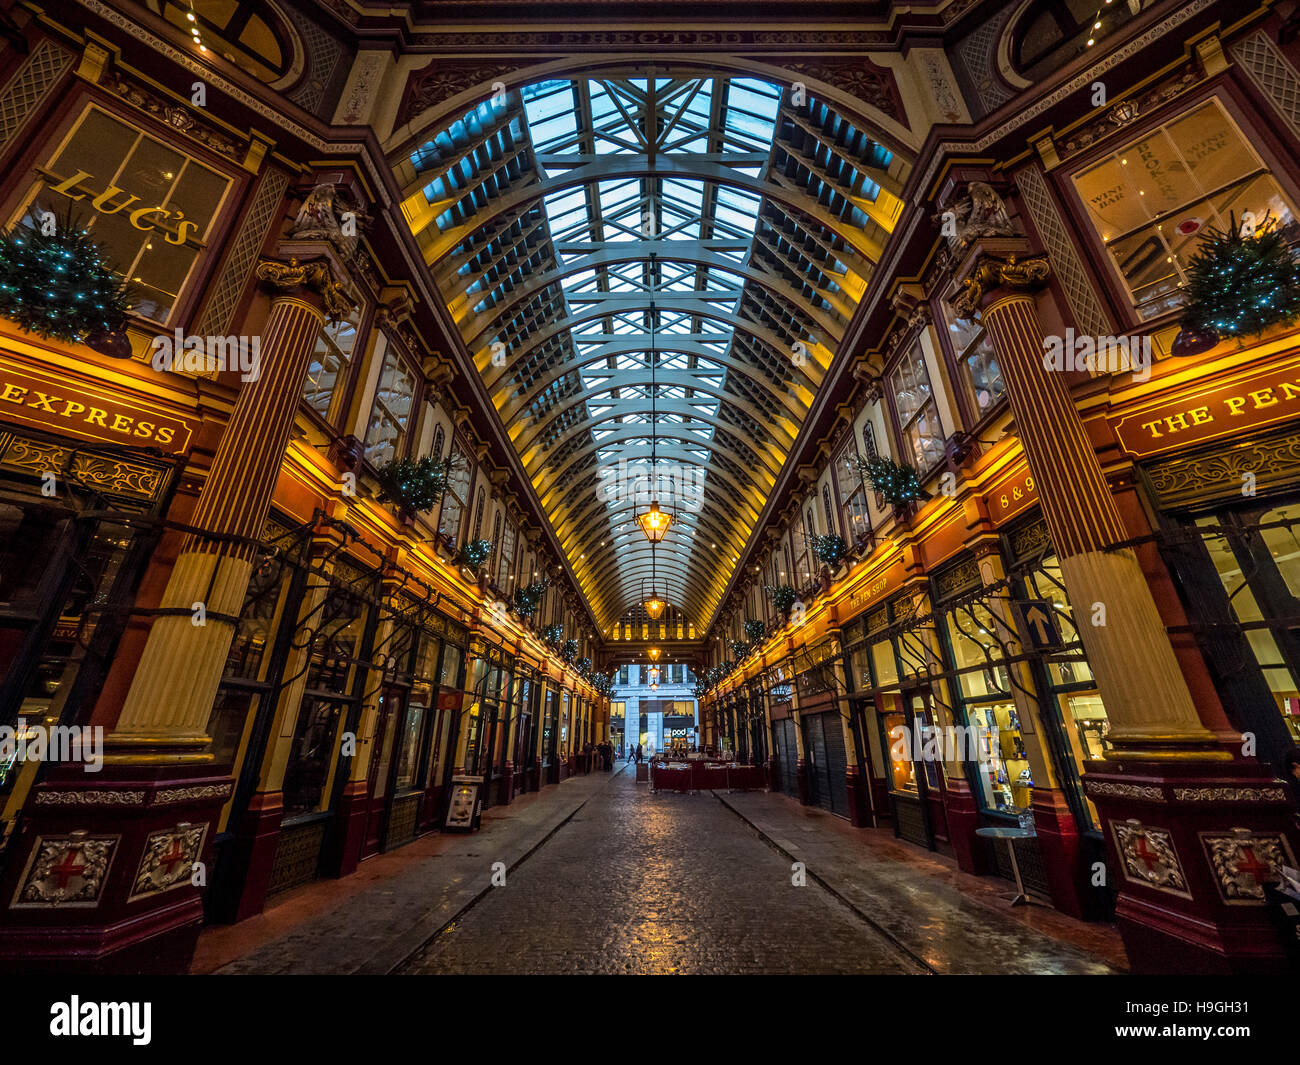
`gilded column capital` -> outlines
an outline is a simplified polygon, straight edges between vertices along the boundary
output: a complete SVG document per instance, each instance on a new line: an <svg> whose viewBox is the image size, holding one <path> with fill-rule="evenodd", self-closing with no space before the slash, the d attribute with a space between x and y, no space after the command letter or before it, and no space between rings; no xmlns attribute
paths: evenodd
<svg viewBox="0 0 1300 1065"><path fill-rule="evenodd" d="M971 317L977 312L990 294L1002 288L1014 291L1034 291L1045 284L1051 272L1047 255L1040 253L1022 257L1012 254L1003 258L985 253L976 256L960 281L960 290L950 301L955 310L964 317Z"/></svg>
<svg viewBox="0 0 1300 1065"><path fill-rule="evenodd" d="M336 277L334 268L327 257L303 262L291 257L287 262L276 259L262 259L256 267L255 274L259 281L274 291L285 294L311 293L316 298L309 302L318 302L331 319L342 318L355 308L356 302L345 284Z"/></svg>

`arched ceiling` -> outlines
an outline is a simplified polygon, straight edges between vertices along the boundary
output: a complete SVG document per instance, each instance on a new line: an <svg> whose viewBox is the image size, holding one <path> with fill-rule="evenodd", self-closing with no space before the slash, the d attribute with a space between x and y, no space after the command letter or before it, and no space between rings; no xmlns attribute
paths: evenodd
<svg viewBox="0 0 1300 1065"><path fill-rule="evenodd" d="M757 79L733 76L617 76L551 79L502 92L430 134L395 166L405 194L404 213L601 628L606 631L644 598L653 568L661 594L703 633L785 462L902 208L899 196L910 163L866 125L809 94ZM653 495L677 518L654 558L633 519ZM655 434L659 490L650 492L651 432Z"/></svg>

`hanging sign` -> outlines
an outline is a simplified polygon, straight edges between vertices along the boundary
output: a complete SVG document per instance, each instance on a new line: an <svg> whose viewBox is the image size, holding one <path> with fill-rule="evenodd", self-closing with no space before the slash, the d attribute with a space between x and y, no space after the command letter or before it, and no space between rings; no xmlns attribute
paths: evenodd
<svg viewBox="0 0 1300 1065"><path fill-rule="evenodd" d="M1064 643L1057 623L1053 604L1048 599L1029 599L1018 604L1021 620L1021 634L1035 651L1048 652L1056 652L1062 650Z"/></svg>

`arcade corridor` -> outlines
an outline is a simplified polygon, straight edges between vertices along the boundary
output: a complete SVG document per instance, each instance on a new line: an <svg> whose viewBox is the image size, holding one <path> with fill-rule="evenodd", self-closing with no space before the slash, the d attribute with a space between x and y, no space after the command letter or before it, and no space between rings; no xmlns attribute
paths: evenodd
<svg viewBox="0 0 1300 1065"><path fill-rule="evenodd" d="M1115 932L1073 921L1044 907L1007 909L1002 882L965 876L941 861L917 859L881 832L864 844L829 815L798 810L780 796L745 793L654 794L626 768L569 781L510 819L485 819L483 833L379 878L346 899L331 898L326 884L309 886L253 922L261 928L212 930L200 943L197 971L244 973L391 972L409 974L750 974L1105 973L1124 970L1125 962ZM803 859L810 877L796 888L789 854ZM505 886L491 886L495 861L506 862ZM294 912L316 915L295 923Z"/></svg>

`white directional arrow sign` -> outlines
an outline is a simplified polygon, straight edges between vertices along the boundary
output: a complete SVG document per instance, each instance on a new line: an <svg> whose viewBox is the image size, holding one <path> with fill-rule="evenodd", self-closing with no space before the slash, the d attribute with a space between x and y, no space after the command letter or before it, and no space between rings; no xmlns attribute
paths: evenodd
<svg viewBox="0 0 1300 1065"><path fill-rule="evenodd" d="M1020 602L1019 609L1022 620L1022 633L1035 650L1044 651L1060 651L1064 645L1056 620L1054 605L1047 599L1033 599Z"/></svg>

